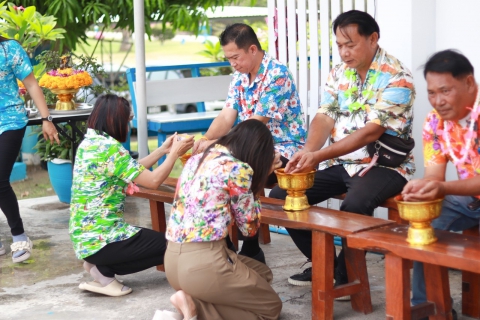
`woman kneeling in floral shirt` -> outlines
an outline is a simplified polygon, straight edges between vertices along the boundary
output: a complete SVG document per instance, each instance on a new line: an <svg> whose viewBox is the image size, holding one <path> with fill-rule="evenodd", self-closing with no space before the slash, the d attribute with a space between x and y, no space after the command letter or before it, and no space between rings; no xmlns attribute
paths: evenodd
<svg viewBox="0 0 480 320"><path fill-rule="evenodd" d="M121 144L126 140L131 111L128 101L115 95L104 95L97 100L88 121L88 129L84 139L78 148L74 166L69 231L77 258L85 260L84 267L96 281L81 283L78 288L111 296L120 296L130 293L132 289L122 285L115 278L115 274L123 275L138 272L159 264L163 264L166 242L164 233L129 225L124 219L125 200L127 187L134 182L155 189L167 178L173 167L175 160L193 146L193 138L177 141L176 134L167 139L163 145L141 160L137 162ZM153 165L169 151L166 161L153 171L145 170Z"/></svg>
<svg viewBox="0 0 480 320"><path fill-rule="evenodd" d="M185 166L177 186L176 195L168 225L167 232L168 247L165 256L165 269L168 281L177 292L170 299L172 303L182 314L184 319L195 319L198 314L198 319L277 319L283 303L270 285L273 277L270 269L264 264L245 256L239 255L227 248L228 226L235 222L244 236L251 237L257 233L260 223L260 201L256 195L262 189L269 174L281 164L279 157L275 158L272 135L266 126L258 120L248 120L239 124L229 133L207 148L203 153L191 157Z"/></svg>

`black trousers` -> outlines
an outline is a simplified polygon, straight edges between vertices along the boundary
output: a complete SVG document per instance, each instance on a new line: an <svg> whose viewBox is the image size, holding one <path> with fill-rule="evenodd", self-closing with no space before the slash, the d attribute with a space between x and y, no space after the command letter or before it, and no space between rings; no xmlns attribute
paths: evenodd
<svg viewBox="0 0 480 320"><path fill-rule="evenodd" d="M124 275L141 271L157 265L163 264L164 260L164 256L166 249L166 243L165 234L153 230L142 228L143 229L129 239L108 244L98 252L83 259L92 264L96 265L101 274L107 277L114 277L115 274Z"/></svg>
<svg viewBox="0 0 480 320"><path fill-rule="evenodd" d="M237 232L239 240L244 240L241 250L242 254L243 254L249 257L252 257L258 254L258 249L259 233L252 237L247 237L243 236L237 226ZM266 184L268 186L278 182L277 178L275 173L271 173L268 177ZM282 162L281 168L285 168L285 167L289 160L281 155L280 159ZM233 246L229 238L227 242L228 247Z"/></svg>
<svg viewBox="0 0 480 320"><path fill-rule="evenodd" d="M346 193L345 199L340 206L340 210L355 213L372 216L375 208L387 199L401 192L404 186L408 182L400 174L393 170L380 167L373 167L365 176L361 177L357 176L350 177L342 165L337 165L317 172L315 176L314 186L306 191L306 195L310 204L316 204L326 200L336 195ZM308 259L312 259L312 232L307 230L301 230L286 228L298 248ZM346 277L346 267L342 250L336 262L338 272ZM277 186L270 193L270 197L280 199L285 199L286 195L286 191L281 189Z"/></svg>
<svg viewBox="0 0 480 320"><path fill-rule="evenodd" d="M0 135L0 208L5 215L9 226L11 230L12 235L16 236L24 233L23 225L19 210L17 198L10 184L10 176L12 172L14 164L18 156L26 128L24 128L17 130L10 130L6 131Z"/></svg>

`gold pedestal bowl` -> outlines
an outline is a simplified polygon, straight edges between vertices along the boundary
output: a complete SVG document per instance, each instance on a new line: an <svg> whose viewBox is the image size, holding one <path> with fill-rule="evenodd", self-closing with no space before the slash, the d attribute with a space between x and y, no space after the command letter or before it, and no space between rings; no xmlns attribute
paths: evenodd
<svg viewBox="0 0 480 320"><path fill-rule="evenodd" d="M310 206L307 198L305 194L306 190L312 187L314 183L315 169L309 172L303 173L297 173L291 174L285 173L283 168L275 170L276 175L278 180L278 186L282 189L287 190L287 196L285 200L285 204L283 207L284 210L292 211L296 211L308 209Z"/></svg>
<svg viewBox="0 0 480 320"><path fill-rule="evenodd" d="M401 196L396 196L395 200L398 206L399 214L401 218L410 222L410 226L408 230L407 241L408 242L413 245L427 245L437 241L434 230L431 226L431 221L439 217L441 211L443 199L438 199L430 201L418 202L405 202Z"/></svg>
<svg viewBox="0 0 480 320"><path fill-rule="evenodd" d="M58 100L56 104L55 110L74 110L76 109L76 105L74 101L73 100L74 96L76 95L80 88L70 88L68 89L50 89L51 92L57 95Z"/></svg>

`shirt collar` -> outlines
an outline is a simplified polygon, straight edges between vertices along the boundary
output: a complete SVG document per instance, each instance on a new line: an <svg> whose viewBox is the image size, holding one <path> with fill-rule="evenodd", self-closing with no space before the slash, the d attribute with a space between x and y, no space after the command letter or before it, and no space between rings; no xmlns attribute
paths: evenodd
<svg viewBox="0 0 480 320"><path fill-rule="evenodd" d="M264 52L264 56L263 57L256 76L253 82L250 84L249 78L249 74L247 73L243 73L241 74L242 80L242 84L245 88L250 87L252 87L255 83L263 81L263 80L266 76L268 70L268 66L271 60L271 58L267 53L266 51L262 51Z"/></svg>
<svg viewBox="0 0 480 320"><path fill-rule="evenodd" d="M101 133L94 129L90 128L88 128L86 133L85 136L87 138L93 139L98 138L105 138L109 140L116 141L118 141L106 133L105 132Z"/></svg>

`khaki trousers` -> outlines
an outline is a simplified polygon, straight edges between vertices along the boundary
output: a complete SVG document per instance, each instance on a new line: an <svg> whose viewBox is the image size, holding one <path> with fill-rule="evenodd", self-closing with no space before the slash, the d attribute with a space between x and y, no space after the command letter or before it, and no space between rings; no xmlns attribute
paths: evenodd
<svg viewBox="0 0 480 320"><path fill-rule="evenodd" d="M170 285L176 290L182 290L192 296L196 306L199 320L210 320L223 319L227 320L270 319L278 319L282 307L282 303L278 295L273 289L270 284L273 278L272 272L266 265L245 256L239 255L227 249L225 240L220 241L193 243L180 243L168 242L165 258L165 272Z"/></svg>

